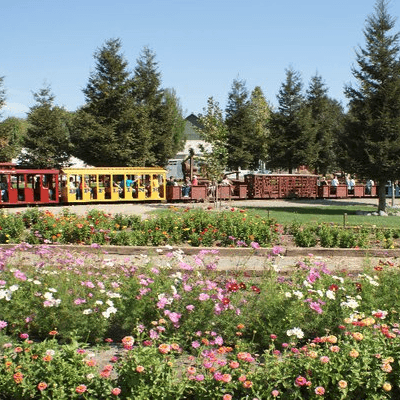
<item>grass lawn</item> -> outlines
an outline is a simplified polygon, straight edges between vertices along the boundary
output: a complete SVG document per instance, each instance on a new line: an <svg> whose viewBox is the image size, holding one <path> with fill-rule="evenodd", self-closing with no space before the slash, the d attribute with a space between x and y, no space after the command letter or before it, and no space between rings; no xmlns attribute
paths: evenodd
<svg viewBox="0 0 400 400"><path fill-rule="evenodd" d="M298 222L305 225L311 225L323 223L331 223L343 226L346 213L346 226L370 226L374 225L378 227L393 228L399 228L400 218L396 216L381 217L379 216L370 216L354 215L357 210L373 212L376 211L376 207L370 206L351 206L347 205L341 206L331 206L311 206L303 207L299 206L277 207L261 207L247 208L248 211L256 214L269 216L276 219L280 224L287 225L293 222Z"/></svg>

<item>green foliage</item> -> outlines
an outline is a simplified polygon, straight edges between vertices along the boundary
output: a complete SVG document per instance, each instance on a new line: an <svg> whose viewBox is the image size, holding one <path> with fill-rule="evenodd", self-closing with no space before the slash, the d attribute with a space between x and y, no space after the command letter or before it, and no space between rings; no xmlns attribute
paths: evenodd
<svg viewBox="0 0 400 400"><path fill-rule="evenodd" d="M254 155L251 150L255 146L251 144L255 138L253 133L254 126L248 99L248 92L244 81L235 79L232 85L231 91L228 96L228 102L226 110L226 114L225 123L228 131L227 138L227 146L228 156L227 167L232 170L238 170L239 168L248 169L251 164L252 168L258 162L254 162Z"/></svg>
<svg viewBox="0 0 400 400"><path fill-rule="evenodd" d="M25 137L28 125L26 120L19 119L19 118L12 117L8 118L0 123L0 162L9 162L18 155L21 150L24 137Z"/></svg>
<svg viewBox="0 0 400 400"><path fill-rule="evenodd" d="M268 166L275 168L279 168L288 169L289 173L292 173L294 169L302 165L312 166L315 162L316 158L315 128L312 124L311 112L305 105L305 101L302 92L302 81L299 73L290 68L286 70L286 80L282 85L278 96L279 107L277 112L272 115L271 122L271 142Z"/></svg>
<svg viewBox="0 0 400 400"><path fill-rule="evenodd" d="M226 146L227 140L227 128L223 118L221 110L218 103L211 96L207 102L208 104L206 109L204 109L204 115L200 115L199 122L202 128L197 128L202 138L211 145L211 150L207 150L203 147L201 148L206 166L205 175L214 182L218 182L226 168L228 160L228 154Z"/></svg>
<svg viewBox="0 0 400 400"><path fill-rule="evenodd" d="M388 14L388 5L386 0L377 0L375 7L375 13L367 18L364 34L366 42L365 49L360 48L356 54L356 61L358 66L352 69L353 75L357 82L357 86L346 86L346 95L349 99L349 116L342 141L347 155L347 170L357 174L361 177L374 179L382 189L388 180L397 180L400 176L400 166L398 162L400 155L400 88L399 33L390 33L395 25L395 19ZM379 193L379 210L385 210L386 205L384 188Z"/></svg>
<svg viewBox="0 0 400 400"><path fill-rule="evenodd" d="M71 152L70 133L70 114L64 109L54 105L54 96L51 92L50 87L46 87L33 94L36 104L30 108L27 120L29 124L26 133L23 144L26 151L19 156L19 162L23 165L35 168L60 168L67 165Z"/></svg>
<svg viewBox="0 0 400 400"><path fill-rule="evenodd" d="M312 119L311 123L315 131L315 137L317 156L314 164L317 172L323 175L336 170L339 163L337 155L341 153L342 146L338 141L339 135L343 127L344 114L341 105L336 101L327 96L328 89L322 80L322 76L316 75L311 79L307 92L306 105L310 110Z"/></svg>

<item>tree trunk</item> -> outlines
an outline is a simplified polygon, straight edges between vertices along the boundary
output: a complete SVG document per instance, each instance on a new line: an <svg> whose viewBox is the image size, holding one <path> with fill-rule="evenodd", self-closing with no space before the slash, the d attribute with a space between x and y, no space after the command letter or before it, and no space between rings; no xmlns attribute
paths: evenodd
<svg viewBox="0 0 400 400"><path fill-rule="evenodd" d="M379 197L378 212L381 211L387 212L386 211L386 189L385 184L386 186L386 181L379 181L379 189L378 193Z"/></svg>

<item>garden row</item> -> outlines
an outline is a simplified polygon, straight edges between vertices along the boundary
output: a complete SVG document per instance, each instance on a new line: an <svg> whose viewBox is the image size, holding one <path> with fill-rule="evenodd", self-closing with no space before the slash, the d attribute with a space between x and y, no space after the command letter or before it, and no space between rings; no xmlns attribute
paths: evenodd
<svg viewBox="0 0 400 400"><path fill-rule="evenodd" d="M291 276L281 274L274 269L274 261L281 249L277 246L265 260L264 275L253 276L243 267L225 274L217 270L218 250L203 250L191 257L164 247L157 253L165 256L167 263L149 257L146 265L138 266L134 259L116 262L105 258L99 245L97 254L73 253L44 245L34 247L24 242L14 248L0 250L0 353L0 399L166 399L170 400L185 399L223 400L240 399L395 399L400 397L400 340L399 317L400 303L398 266L389 261L383 261L356 275L344 271L334 276L321 261L309 256L292 268ZM95 354L111 350L120 350L101 363ZM37 262L26 263L26 253L33 251L38 255Z"/></svg>
<svg viewBox="0 0 400 400"><path fill-rule="evenodd" d="M213 210L195 210L171 208L168 212L142 220L139 216L118 214L114 216L95 210L90 211L84 216L79 216L66 210L62 214L55 215L48 211L32 208L18 214L0 213L0 243L61 244L99 244L136 246L185 245L208 247L214 246L223 247L241 247L256 243L262 247L271 247L282 243L282 234L292 234L294 245L302 247L313 247L318 245L322 247L363 248L371 247L392 248L399 247L400 229L387 229L372 227L363 227L345 228L330 224L307 226L294 222L286 226L279 224L276 220L243 210L233 208L229 210L217 212Z"/></svg>

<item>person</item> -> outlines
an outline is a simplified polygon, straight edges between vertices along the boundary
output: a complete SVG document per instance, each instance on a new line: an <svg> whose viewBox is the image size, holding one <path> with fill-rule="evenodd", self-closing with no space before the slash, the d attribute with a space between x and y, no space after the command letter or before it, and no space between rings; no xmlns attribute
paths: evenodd
<svg viewBox="0 0 400 400"><path fill-rule="evenodd" d="M355 177L351 177L349 181L348 182L348 189L350 192L354 192L355 181L354 178Z"/></svg>
<svg viewBox="0 0 400 400"><path fill-rule="evenodd" d="M230 186L232 185L232 181L226 176L228 175L224 175L222 180L221 183L222 186Z"/></svg>
<svg viewBox="0 0 400 400"><path fill-rule="evenodd" d="M193 187L194 186L197 186L198 184L198 180L196 175L194 175L191 183Z"/></svg>
<svg viewBox="0 0 400 400"><path fill-rule="evenodd" d="M7 180L6 176L3 176L1 180L0 186L1 190L1 198L3 202L7 202L9 201L8 194L8 187Z"/></svg>
<svg viewBox="0 0 400 400"><path fill-rule="evenodd" d="M327 185L327 182L325 177L322 177L322 179L320 179L320 186L324 186Z"/></svg>
<svg viewBox="0 0 400 400"><path fill-rule="evenodd" d="M175 180L173 176L170 176L169 180L167 180L166 185L169 186L178 186L178 184Z"/></svg>
<svg viewBox="0 0 400 400"><path fill-rule="evenodd" d="M182 193L183 197L189 197L191 187L191 183L189 177L186 177L183 185L182 186Z"/></svg>
<svg viewBox="0 0 400 400"><path fill-rule="evenodd" d="M75 186L74 178L71 176L69 179L69 184L68 186L70 190L74 190L70 192L72 193L70 194L75 193L77 201L78 200L81 198L81 193L80 189Z"/></svg>
<svg viewBox="0 0 400 400"><path fill-rule="evenodd" d="M372 192L372 188L374 185L374 181L372 179L368 179L366 183L366 194L370 195Z"/></svg>
<svg viewBox="0 0 400 400"><path fill-rule="evenodd" d="M331 191L330 189L331 194L337 194L337 187L339 183L337 178L336 175L335 175L331 181Z"/></svg>

